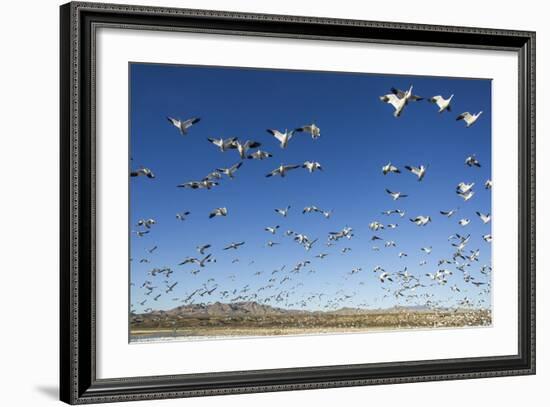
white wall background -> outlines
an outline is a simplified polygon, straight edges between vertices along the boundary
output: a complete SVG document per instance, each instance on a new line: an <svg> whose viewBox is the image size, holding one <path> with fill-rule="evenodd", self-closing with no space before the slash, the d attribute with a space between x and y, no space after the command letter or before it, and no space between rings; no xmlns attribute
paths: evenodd
<svg viewBox="0 0 550 407"><path fill-rule="evenodd" d="M0 164L1 168L0 209L0 327L0 369L2 388L0 399L7 406L31 405L36 406L57 404L58 360L58 116L58 37L59 33L58 0L27 1L3 3L0 30ZM462 0L460 4L436 1L404 0L361 2L350 0L323 2L316 0L281 0L265 2L240 0L128 1L137 4L361 19L503 28L537 31L538 183L537 207L544 209L548 203L549 185L544 174L550 172L550 162L543 159L550 151L545 134L549 131L548 105L543 96L550 92L550 81L544 73L549 71L550 34L544 2L534 0L489 2ZM359 405L457 406L486 404L504 406L528 403L533 406L546 405L550 375L548 310L550 306L550 297L543 294L550 279L544 274L549 262L545 249L550 243L544 228L550 226L548 213L539 209L538 214L538 344L538 372L537 376L367 387L186 399L186 406L247 406L314 405L318 406ZM160 406L182 405L181 399L147 403Z"/></svg>

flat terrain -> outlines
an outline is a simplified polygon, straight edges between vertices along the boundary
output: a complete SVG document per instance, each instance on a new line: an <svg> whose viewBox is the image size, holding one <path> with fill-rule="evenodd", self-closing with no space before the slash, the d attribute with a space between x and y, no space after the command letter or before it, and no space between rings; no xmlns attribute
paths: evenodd
<svg viewBox="0 0 550 407"><path fill-rule="evenodd" d="M417 329L486 326L491 325L491 315L489 310L446 310L444 311L381 312L372 311L347 315L317 312L311 313L290 313L282 315L237 315L232 316L212 315L188 316L149 314L134 316L131 323L130 340L138 340L146 338L181 337L231 337L254 336L295 335L305 334L359 332L402 329Z"/></svg>

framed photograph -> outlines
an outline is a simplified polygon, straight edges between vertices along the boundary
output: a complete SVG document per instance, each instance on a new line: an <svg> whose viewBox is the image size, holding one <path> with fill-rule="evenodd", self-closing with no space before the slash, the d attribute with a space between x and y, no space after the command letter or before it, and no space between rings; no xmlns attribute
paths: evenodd
<svg viewBox="0 0 550 407"><path fill-rule="evenodd" d="M519 31L86 3L71 3L61 6L61 400L71 404L91 403L531 374L535 374L535 33Z"/></svg>

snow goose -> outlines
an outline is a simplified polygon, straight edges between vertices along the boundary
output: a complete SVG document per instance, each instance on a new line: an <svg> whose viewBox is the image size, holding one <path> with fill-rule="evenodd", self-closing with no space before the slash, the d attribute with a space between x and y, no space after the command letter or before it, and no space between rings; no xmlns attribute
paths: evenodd
<svg viewBox="0 0 550 407"><path fill-rule="evenodd" d="M428 99L428 101L435 104L439 107L439 111L437 112L441 113L445 111L446 110L451 112L451 108L450 104L452 99L454 95L449 95L451 96L447 99L440 95L436 95L431 98Z"/></svg>
<svg viewBox="0 0 550 407"><path fill-rule="evenodd" d="M290 205L285 208L281 209L275 209L275 212L279 214L284 217L287 217L288 213L289 210L291 206Z"/></svg>
<svg viewBox="0 0 550 407"><path fill-rule="evenodd" d="M204 255L206 250L212 246L209 244L204 244L206 245L197 246L196 248L198 252L202 255Z"/></svg>
<svg viewBox="0 0 550 407"><path fill-rule="evenodd" d="M465 112L459 115L456 119L458 121L463 119L466 123L466 127L469 127L473 125L479 118L483 111L480 111L480 112L476 114L472 114L469 112Z"/></svg>
<svg viewBox="0 0 550 407"><path fill-rule="evenodd" d="M284 178L287 172L287 171L299 168L302 166L298 165L285 165L281 164L280 166L276 168L266 175L266 177L270 177L274 176L279 175Z"/></svg>
<svg viewBox="0 0 550 407"><path fill-rule="evenodd" d="M428 246L430 247L422 247L421 250L422 251L429 255L430 253L431 255L432 250L432 246Z"/></svg>
<svg viewBox="0 0 550 407"><path fill-rule="evenodd" d="M279 230L279 225L277 225L273 227L265 227L264 230L272 234L275 234L277 230L278 228Z"/></svg>
<svg viewBox="0 0 550 407"><path fill-rule="evenodd" d="M228 211L226 207L221 207L213 210L209 215L209 217L210 219L214 217L221 216L227 216Z"/></svg>
<svg viewBox="0 0 550 407"><path fill-rule="evenodd" d="M148 178L155 178L155 176L151 170L148 168L142 167L130 173L131 178L132 177L145 176Z"/></svg>
<svg viewBox="0 0 550 407"><path fill-rule="evenodd" d="M320 128L314 123L307 125L295 129L294 131L297 132L306 132L310 134L314 140L319 138L321 135Z"/></svg>
<svg viewBox="0 0 550 407"><path fill-rule="evenodd" d="M482 235L483 240L489 243L492 242L492 235L490 234L484 234L486 235Z"/></svg>
<svg viewBox="0 0 550 407"><path fill-rule="evenodd" d="M382 167L382 171L383 175L385 175L389 173L400 173L401 171L395 166L391 164L391 162L390 162Z"/></svg>
<svg viewBox="0 0 550 407"><path fill-rule="evenodd" d="M475 156L475 154L471 154L473 155L467 157L465 161L465 164L470 167L474 166L481 167L481 165L480 163Z"/></svg>
<svg viewBox="0 0 550 407"><path fill-rule="evenodd" d="M233 179L234 177L234 173L241 167L243 162L241 161L228 168L219 168L215 170L218 171L218 172L226 175L230 178Z"/></svg>
<svg viewBox="0 0 550 407"><path fill-rule="evenodd" d="M224 250L228 250L232 249L236 250L237 249L241 246L245 244L245 242L243 241L239 242L235 242L231 243L222 249Z"/></svg>
<svg viewBox="0 0 550 407"><path fill-rule="evenodd" d="M458 207L457 209L453 209L449 211L440 211L440 215L441 214L445 216L450 218L451 217L458 211Z"/></svg>
<svg viewBox="0 0 550 407"><path fill-rule="evenodd" d="M484 183L485 189L489 190L492 189L492 180L488 179L487 181L486 179L485 185Z"/></svg>
<svg viewBox="0 0 550 407"><path fill-rule="evenodd" d="M272 157L272 154L269 153L261 150L258 150L247 156L248 159L262 160Z"/></svg>
<svg viewBox="0 0 550 407"><path fill-rule="evenodd" d="M210 180L205 178L206 179L204 179L200 181L192 181L177 185L177 187L181 188L200 189L206 189L210 190L213 186L216 186L220 184L218 183Z"/></svg>
<svg viewBox="0 0 550 407"><path fill-rule="evenodd" d="M394 113L394 117L399 117L405 107L409 101L418 101L423 99L418 96L412 94L412 85L407 91L403 91L395 88L390 89L392 93L381 96L380 99L381 101L392 105L395 109Z"/></svg>
<svg viewBox="0 0 550 407"><path fill-rule="evenodd" d="M414 218L411 218L410 221L414 223L418 226L426 226L430 221L431 223L431 217L429 216L418 216Z"/></svg>
<svg viewBox="0 0 550 407"><path fill-rule="evenodd" d="M425 167L422 165L418 166L420 167L409 166L405 166L406 169L412 173L412 174L417 176L418 181L422 181L423 177L424 178L427 167Z"/></svg>
<svg viewBox="0 0 550 407"><path fill-rule="evenodd" d="M247 140L243 143L241 143L238 139L233 142L234 149L235 147L239 153L239 155L241 159L245 159L246 158L246 154L249 149L256 148L261 146L261 143L256 141L251 140Z"/></svg>
<svg viewBox="0 0 550 407"><path fill-rule="evenodd" d="M235 143L237 140L236 136L231 138L225 139L222 138L218 139L211 138L207 138L208 141L219 148L221 152L224 152L230 149L232 149L236 148Z"/></svg>
<svg viewBox="0 0 550 407"><path fill-rule="evenodd" d="M174 126L179 130L181 135L187 135L189 128L200 121L200 118L196 117L191 118L186 120L181 120L176 118L168 117L167 116L167 120Z"/></svg>
<svg viewBox="0 0 550 407"><path fill-rule="evenodd" d="M381 223L377 221L374 221L369 224L369 228L374 231L378 231L379 230L384 229L384 225Z"/></svg>
<svg viewBox="0 0 550 407"><path fill-rule="evenodd" d="M400 192L393 192L386 188L385 190L392 198L395 201L401 198L402 198L409 196Z"/></svg>
<svg viewBox="0 0 550 407"><path fill-rule="evenodd" d="M471 199L475 193L473 190L469 190L468 192L461 192L457 190L457 194L465 201L467 201Z"/></svg>
<svg viewBox="0 0 550 407"><path fill-rule="evenodd" d="M305 161L302 166L304 168L305 168L311 173L317 170L322 170L322 167L319 162L309 161Z"/></svg>
<svg viewBox="0 0 550 407"><path fill-rule="evenodd" d="M284 149L285 148L286 148L289 142L292 138L294 134L294 131L289 131L287 130L283 133L275 129L267 129L266 131L277 139L280 143L280 147Z"/></svg>
<svg viewBox="0 0 550 407"><path fill-rule="evenodd" d="M459 223L459 225L463 227L468 225L470 222L470 220L465 218L461 219L460 219L458 223Z"/></svg>
<svg viewBox="0 0 550 407"><path fill-rule="evenodd" d="M491 218L490 214L484 214L478 211L476 211L476 213L485 225L486 224L489 222L490 222Z"/></svg>
<svg viewBox="0 0 550 407"><path fill-rule="evenodd" d="M181 221L185 221L187 216L190 214L190 211L184 211L186 212L181 212L176 214L176 219L180 220Z"/></svg>
<svg viewBox="0 0 550 407"><path fill-rule="evenodd" d="M156 224L156 221L154 219L150 218L151 219L142 219L138 220L137 225L138 226L144 226L149 229L150 228L155 224Z"/></svg>
<svg viewBox="0 0 550 407"><path fill-rule="evenodd" d="M318 207L311 205L313 206L307 206L303 208L302 214L310 213L315 212L321 212L321 211Z"/></svg>

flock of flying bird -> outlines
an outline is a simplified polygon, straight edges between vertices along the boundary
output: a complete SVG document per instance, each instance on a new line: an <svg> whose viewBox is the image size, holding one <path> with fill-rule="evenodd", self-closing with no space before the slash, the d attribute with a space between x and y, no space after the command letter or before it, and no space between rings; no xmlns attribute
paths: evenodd
<svg viewBox="0 0 550 407"><path fill-rule="evenodd" d="M266 236L280 236L304 249L305 258L293 265L284 265L271 271L257 270L252 275L258 279L259 288L253 290L249 283L239 284L239 275L230 274L225 277L237 286L229 290L224 282L210 277L191 289L187 287L181 296L174 296L170 299L184 305L212 302L212 298L231 303L250 301L285 308L304 308L313 306L326 310L336 310L352 303L361 308L375 307L376 298L366 301L356 291L368 282L358 280L356 289L352 291L329 286L323 291L308 291L302 276L316 273L315 264L321 265L326 256L335 256L333 246L342 256L354 249L345 244L354 238L356 232L348 225L323 237L311 237L304 233L288 229L284 232L279 224L263 227ZM432 246L419 247L424 257L418 264L418 270L403 269L391 271L378 264L372 270L382 291L381 299L391 297L412 306L419 305L434 309L446 308L488 308L492 266L479 264L480 248L470 249L471 235L461 231L448 236L449 255L438 259L435 270L424 270L432 253ZM192 276L203 275L209 264L216 263L212 244L206 243L196 245L198 255L187 256L174 267L154 267L148 271L148 277L139 287L144 295L132 304L132 312L136 312L136 306L146 313L156 310L154 304L163 296L173 292L178 283L171 275L189 271ZM262 143L252 140L245 141L234 138L206 139L223 154L237 154L240 161L227 168L216 168L202 179L187 181L176 186L189 190L212 189L218 187L224 178L235 179L245 160L264 160L272 158L273 154L260 149ZM438 214L421 214L407 217L404 209L389 209L380 214L390 219L405 219L419 227L428 227L434 216L453 220L461 211L459 207L441 210ZM282 149L288 149L295 135L306 133L315 141L321 137L321 129L313 123L289 130L266 129ZM372 251L389 250L399 245L396 241L382 237L383 232L402 227L396 222L382 222L374 219L368 226L371 232ZM409 102L422 100L419 96L412 94L412 86L406 91L392 88L391 93L381 96L380 100L393 106L395 118L400 117ZM382 176L391 178L407 172L423 183L430 165L410 165L398 166L389 162L381 167ZM294 164L281 164L265 175L268 179L275 176L286 177L290 171L302 169L311 174L324 168L317 161L306 161ZM312 205L297 209L290 205L272 210L281 218L287 218L301 212L300 216L317 214L328 220L334 212ZM186 120L168 117L169 121L183 137L201 120L196 117ZM155 228L156 221L151 218L138 219L133 232L137 238L142 238ZM456 195L465 202L474 198L474 182L464 181L455 186ZM446 98L438 94L427 100L437 106L440 114L450 110L453 94ZM385 188L385 192L393 203L405 202L409 194ZM470 127L480 118L482 111L476 114L465 112L456 117ZM219 248L219 253L238 252L246 241L233 241ZM348 271L340 270L341 277L346 280L366 272L364 266L358 265ZM131 177L156 178L151 169L142 167L130 172ZM225 217L231 214L226 206L208 210L208 218ZM464 165L474 171L482 166L474 153L465 158ZM450 296L443 298L429 289L435 286L448 288ZM480 223L489 224L491 220L490 213L475 211ZM189 210L175 214L176 221L184 221L192 214ZM469 295L471 290L456 285L457 277L478 294L477 298ZM473 221L465 217L456 220L461 230ZM265 244L266 249L279 245L281 241L268 240ZM491 243L490 226L482 237L485 242ZM492 189L492 181L488 178L483 186L486 191ZM398 251L397 258L409 257L405 251ZM159 248L155 245L146 251L151 255ZM139 259L139 263L150 263L149 256ZM251 259L246 267L251 269L255 262ZM232 263L240 262L240 258L233 258ZM312 249L318 253L308 256ZM480 272L472 275L475 269Z"/></svg>

